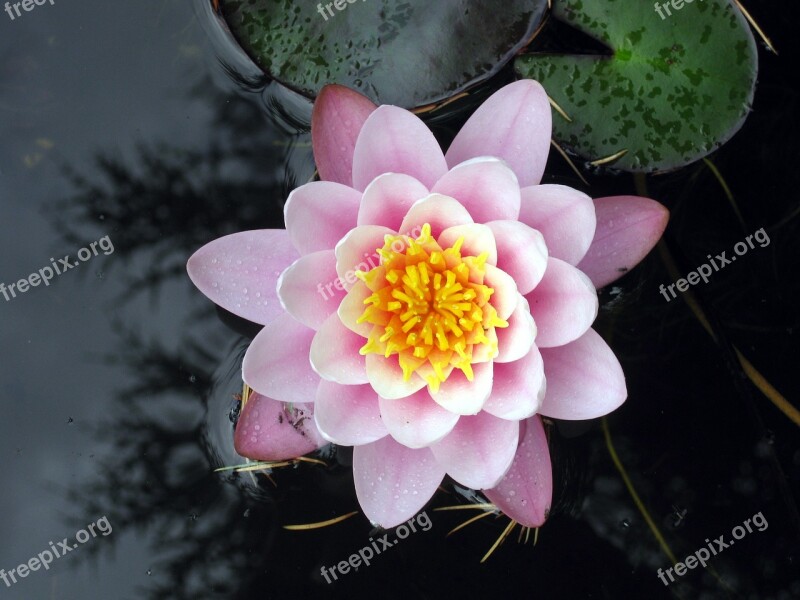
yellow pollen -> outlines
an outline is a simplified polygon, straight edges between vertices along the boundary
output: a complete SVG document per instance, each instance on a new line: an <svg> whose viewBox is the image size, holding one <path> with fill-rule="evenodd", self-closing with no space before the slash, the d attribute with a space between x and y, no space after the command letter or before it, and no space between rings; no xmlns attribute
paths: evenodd
<svg viewBox="0 0 800 600"><path fill-rule="evenodd" d="M356 273L372 293L364 302L366 308L356 322L372 324L373 328L367 343L360 350L362 355L374 353L389 357L396 355L406 382L416 373L426 381L432 391L436 391L455 369L461 370L469 381L473 380L473 355L478 348L482 357L494 358L497 354L497 338L493 330L509 326L507 322L499 317L490 300L495 290L484 284L488 254L462 257L461 251L465 240L462 236L450 248L442 248L431 235L431 227L426 222L417 238L401 235L386 235L383 247L377 250L382 263L370 271Z"/></svg>

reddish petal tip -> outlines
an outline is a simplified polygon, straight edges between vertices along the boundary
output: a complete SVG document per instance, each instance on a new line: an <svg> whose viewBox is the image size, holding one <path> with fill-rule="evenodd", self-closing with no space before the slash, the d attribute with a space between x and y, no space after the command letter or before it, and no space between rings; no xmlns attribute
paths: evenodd
<svg viewBox="0 0 800 600"><path fill-rule="evenodd" d="M640 262L650 251L662 236L669 219L669 212L667 208L655 200L636 196L618 196L594 199L597 222L597 227L595 236L587 253L577 267L588 275L596 287L602 287L616 280Z"/></svg>

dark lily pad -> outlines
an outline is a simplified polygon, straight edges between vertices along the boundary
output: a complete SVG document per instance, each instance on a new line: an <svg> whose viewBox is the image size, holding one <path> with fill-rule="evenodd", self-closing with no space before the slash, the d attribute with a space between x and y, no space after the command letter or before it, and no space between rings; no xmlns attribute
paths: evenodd
<svg viewBox="0 0 800 600"><path fill-rule="evenodd" d="M512 58L533 36L547 9L547 0L505 0L501 5L495 0L340 0L318 3L313 0L221 0L223 15L240 44L266 73L285 85L309 97L314 97L325 83L338 83L357 89L376 102L394 104L410 108L442 101L489 77Z"/></svg>
<svg viewBox="0 0 800 600"><path fill-rule="evenodd" d="M652 2L624 0L561 0L555 4L552 15L610 47L612 56L529 55L518 57L515 66L521 76L538 80L573 121L554 114L554 137L566 148L592 161L628 151L610 164L617 169L645 172L670 170L700 159L731 138L740 128L750 110L758 68L757 47L745 19L729 0L676 0L679 10L667 1L671 16L662 8L663 20L657 13Z"/></svg>

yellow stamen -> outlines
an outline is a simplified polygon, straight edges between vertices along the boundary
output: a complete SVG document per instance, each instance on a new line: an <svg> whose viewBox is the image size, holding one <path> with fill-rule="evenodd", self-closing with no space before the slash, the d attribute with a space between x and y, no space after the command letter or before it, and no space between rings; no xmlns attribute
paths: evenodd
<svg viewBox="0 0 800 600"><path fill-rule="evenodd" d="M486 346L480 354L492 356L497 355L497 337L494 333L495 328L509 327L507 321L500 318L490 300L495 290L483 283L489 254L463 257L461 253L465 238L459 238L450 248L442 248L431 235L431 226L425 223L418 237L386 235L383 247L377 250L381 265L359 276L373 292L364 302L366 308L356 322L372 324L373 328L367 342L360 351L363 355L374 353L389 357L396 355L405 380L409 381L415 373L426 381L431 392L435 392L456 368L469 380L473 380L472 358L477 347Z"/></svg>

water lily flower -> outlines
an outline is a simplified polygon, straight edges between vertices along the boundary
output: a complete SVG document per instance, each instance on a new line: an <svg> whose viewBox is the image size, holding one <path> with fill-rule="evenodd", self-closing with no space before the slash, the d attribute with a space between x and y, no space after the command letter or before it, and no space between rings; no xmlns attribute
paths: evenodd
<svg viewBox="0 0 800 600"><path fill-rule="evenodd" d="M637 264L660 238L669 216L665 208L653 200L630 196L593 199L567 186L540 184L550 147L551 111L545 91L536 81L522 80L503 87L477 109L444 154L429 128L412 113L394 106L377 106L357 93L337 85L324 87L315 104L312 121L313 150L321 180L294 189L285 205L286 229L236 233L209 243L190 258L187 269L196 286L214 302L237 315L264 325L244 356L243 380L261 395L245 407L236 434L236 449L246 457L279 459L314 449L327 441L354 447L353 468L358 501L371 522L389 528L409 519L427 504L446 474L465 487L483 491L504 513L526 526L538 526L546 519L553 491L550 458L541 416L563 419L592 419L616 409L627 397L623 372L612 350L591 327L598 311L597 290ZM306 411L304 439L264 433L284 424L287 402Z"/></svg>

